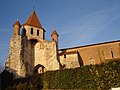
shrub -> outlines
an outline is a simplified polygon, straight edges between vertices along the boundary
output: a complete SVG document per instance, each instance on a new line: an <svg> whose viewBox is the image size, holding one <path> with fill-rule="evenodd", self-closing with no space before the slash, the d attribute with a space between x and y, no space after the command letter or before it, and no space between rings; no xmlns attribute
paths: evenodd
<svg viewBox="0 0 120 90"><path fill-rule="evenodd" d="M107 90L111 88L112 87L120 87L120 61L111 61L107 63L103 63L99 65L91 65L83 66L78 68L72 69L68 69L59 71L50 71L45 73L41 75L40 74L31 76L27 78L19 80L22 82L23 81L24 81L23 84L19 83L17 86L17 90L22 90L22 88L27 88L24 90L28 90L29 87L29 90L44 89L72 89L89 90ZM13 87L15 87L14 85ZM9 86L8 88L10 88Z"/></svg>

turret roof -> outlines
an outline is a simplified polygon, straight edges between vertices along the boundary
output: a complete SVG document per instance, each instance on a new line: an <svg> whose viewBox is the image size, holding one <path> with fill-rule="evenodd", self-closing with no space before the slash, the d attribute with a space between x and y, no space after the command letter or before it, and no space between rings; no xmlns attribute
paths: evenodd
<svg viewBox="0 0 120 90"><path fill-rule="evenodd" d="M56 33L56 29L53 30L55 31L53 31L51 36L54 35L55 35L59 36L57 32Z"/></svg>
<svg viewBox="0 0 120 90"><path fill-rule="evenodd" d="M31 15L29 17L25 23L25 24L22 25L28 25L36 27L41 28L43 29L41 24L40 23L40 22L37 16L35 11L33 11Z"/></svg>
<svg viewBox="0 0 120 90"><path fill-rule="evenodd" d="M13 26L14 28L14 25L19 25L21 28L21 25L19 21L17 19Z"/></svg>

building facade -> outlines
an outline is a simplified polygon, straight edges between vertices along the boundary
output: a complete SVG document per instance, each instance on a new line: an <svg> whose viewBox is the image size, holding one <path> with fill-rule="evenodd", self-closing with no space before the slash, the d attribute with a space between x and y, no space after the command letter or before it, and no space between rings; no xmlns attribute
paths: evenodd
<svg viewBox="0 0 120 90"><path fill-rule="evenodd" d="M51 35L51 41L45 40L45 31L40 22L37 16L35 11L33 11L31 15L29 17L24 24L21 25L19 21L17 20L13 26L14 30L14 32L10 40L10 48L8 57L6 63L6 70L10 71L10 72L14 73L14 74L16 78L20 77L24 77L38 73L43 73L43 72L56 70L68 68L74 68L79 67L85 65L95 64L99 64L103 62L105 62L111 59L115 59L120 58L120 42L119 40L117 41L108 42L96 44L70 48L62 49L59 50L58 47L58 38L59 36L55 29L54 29L52 34ZM20 35L20 29L22 29L22 33Z"/></svg>
<svg viewBox="0 0 120 90"><path fill-rule="evenodd" d="M74 68L86 65L91 65L98 64L102 63L107 62L112 59L112 60L119 59L120 59L120 41L118 40L119 41L114 41L101 43L89 45L76 47L68 48L59 50L59 55L61 64L64 65L65 68Z"/></svg>

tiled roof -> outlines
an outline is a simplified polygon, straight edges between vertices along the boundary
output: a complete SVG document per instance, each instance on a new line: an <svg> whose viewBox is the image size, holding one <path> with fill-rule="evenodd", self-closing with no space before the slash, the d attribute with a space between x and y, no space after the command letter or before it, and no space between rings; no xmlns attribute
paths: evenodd
<svg viewBox="0 0 120 90"><path fill-rule="evenodd" d="M21 28L21 25L19 21L18 20L14 23L13 28L14 26L15 25L19 25Z"/></svg>
<svg viewBox="0 0 120 90"><path fill-rule="evenodd" d="M40 23L40 22L37 16L35 11L32 12L32 13L25 23L25 24L22 25L28 25L36 27L41 28L43 29L41 24Z"/></svg>
<svg viewBox="0 0 120 90"><path fill-rule="evenodd" d="M55 29L53 30L55 31L53 31L51 36L54 35L55 35L59 36Z"/></svg>
<svg viewBox="0 0 120 90"><path fill-rule="evenodd" d="M61 49L58 50L61 51L65 51L63 50L73 49L80 48L93 46L98 45L106 44L113 43L120 42L120 40L117 40L115 41L103 42L101 43L93 44L82 46L73 47Z"/></svg>

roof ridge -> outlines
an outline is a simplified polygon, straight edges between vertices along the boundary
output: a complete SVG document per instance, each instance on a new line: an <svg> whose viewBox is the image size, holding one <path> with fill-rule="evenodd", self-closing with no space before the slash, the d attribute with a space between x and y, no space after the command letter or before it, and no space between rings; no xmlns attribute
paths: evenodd
<svg viewBox="0 0 120 90"><path fill-rule="evenodd" d="M28 25L40 28L42 28L42 26L39 20L35 11L35 9L26 21L25 24L22 25Z"/></svg>
<svg viewBox="0 0 120 90"><path fill-rule="evenodd" d="M111 43L120 42L120 40L116 40L112 41L108 41L97 43L84 45L83 46L79 46L73 47L75 46L72 47L70 47L66 48L68 47L61 49L59 49L59 51L62 50L72 49L85 47L98 45Z"/></svg>

